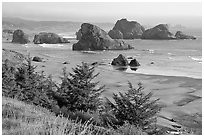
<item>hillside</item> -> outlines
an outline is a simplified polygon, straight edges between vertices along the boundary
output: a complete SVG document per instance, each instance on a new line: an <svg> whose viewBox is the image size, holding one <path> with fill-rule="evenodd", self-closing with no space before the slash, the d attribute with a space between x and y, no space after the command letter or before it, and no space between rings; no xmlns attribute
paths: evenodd
<svg viewBox="0 0 204 137"><path fill-rule="evenodd" d="M71 135L82 134L108 134L109 131L102 128L97 128L96 126L93 130L93 126L91 123L90 125L86 124L76 123L72 121L65 118L58 116L57 118L54 114L43 108L32 105L26 104L23 102L14 99L3 97L2 100L2 134L7 135L59 135L63 135L67 134Z"/></svg>
<svg viewBox="0 0 204 137"><path fill-rule="evenodd" d="M5 29L15 29L19 28L25 30L25 32L35 32L37 33L41 31L46 31L58 33L67 32L74 32L78 31L82 22L63 21L37 21L27 20L19 18L15 18L3 17L2 20L2 28ZM92 23L96 25L97 25L107 31L111 29L112 28L114 24L110 23Z"/></svg>

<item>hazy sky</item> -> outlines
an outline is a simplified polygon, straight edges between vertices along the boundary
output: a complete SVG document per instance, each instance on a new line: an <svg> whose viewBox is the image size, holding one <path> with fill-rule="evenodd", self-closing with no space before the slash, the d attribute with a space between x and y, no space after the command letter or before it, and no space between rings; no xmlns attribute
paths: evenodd
<svg viewBox="0 0 204 137"><path fill-rule="evenodd" d="M123 18L127 18L129 20L135 20L143 24L150 25L154 25L159 23L180 24L187 26L202 26L202 3L196 2L180 2L170 3L164 2L166 3L156 2L151 3L149 2L141 3L137 2L127 3L121 2L123 3L92 3L88 2L82 3L58 2L60 3L53 2L45 3L41 2L33 3L29 2L7 3L4 2L2 5L2 13L3 17L20 17L25 19L40 20L58 20L69 21L92 22L115 22L119 19Z"/></svg>

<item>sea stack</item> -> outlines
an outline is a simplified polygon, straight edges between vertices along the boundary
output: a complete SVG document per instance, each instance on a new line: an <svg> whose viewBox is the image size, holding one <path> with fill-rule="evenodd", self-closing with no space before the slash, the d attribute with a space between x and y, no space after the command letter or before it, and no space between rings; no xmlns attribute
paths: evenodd
<svg viewBox="0 0 204 137"><path fill-rule="evenodd" d="M169 40L176 39L176 37L169 31L168 26L167 24L160 24L158 25L153 28L147 30L143 33L141 38L144 39L149 39L164 40Z"/></svg>
<svg viewBox="0 0 204 137"><path fill-rule="evenodd" d="M143 26L137 22L135 21L129 21L126 19L120 19L122 20L118 20L115 25L111 31L109 31L109 35L114 39L121 38L121 35L119 32L123 33L122 34L123 39L137 39L141 38L142 35L145 30ZM118 37L119 35L120 37Z"/></svg>
<svg viewBox="0 0 204 137"><path fill-rule="evenodd" d="M83 23L81 26L81 29L78 31L81 36L78 36L79 41L77 43L73 44L73 50L83 50L87 51L102 50L123 50L132 49L132 47L128 44L121 40L115 40L110 37L105 31L98 27L98 26L87 23Z"/></svg>
<svg viewBox="0 0 204 137"><path fill-rule="evenodd" d="M196 39L196 37L184 34L183 32L179 31L177 31L175 35L176 38L179 39Z"/></svg>
<svg viewBox="0 0 204 137"><path fill-rule="evenodd" d="M22 30L18 29L19 30L15 30L13 33L13 37L12 42L13 43L25 44L30 42L28 38L28 34L27 36Z"/></svg>
<svg viewBox="0 0 204 137"><path fill-rule="evenodd" d="M42 43L50 44L65 43L71 43L65 38L61 37L58 35L54 33L40 32L42 33L36 34L34 37L34 41L33 39L34 44L44 44Z"/></svg>

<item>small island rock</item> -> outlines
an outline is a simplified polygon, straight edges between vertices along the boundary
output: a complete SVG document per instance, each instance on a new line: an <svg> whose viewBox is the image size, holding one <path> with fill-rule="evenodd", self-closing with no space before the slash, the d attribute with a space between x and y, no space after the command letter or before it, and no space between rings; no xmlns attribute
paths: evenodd
<svg viewBox="0 0 204 137"><path fill-rule="evenodd" d="M127 66L128 64L128 60L121 54L116 58L114 58L111 64L111 65L120 66Z"/></svg>
<svg viewBox="0 0 204 137"><path fill-rule="evenodd" d="M30 42L28 38L28 34L27 36L22 30L18 29L19 30L15 30L13 33L13 36L12 43L16 43L25 44Z"/></svg>

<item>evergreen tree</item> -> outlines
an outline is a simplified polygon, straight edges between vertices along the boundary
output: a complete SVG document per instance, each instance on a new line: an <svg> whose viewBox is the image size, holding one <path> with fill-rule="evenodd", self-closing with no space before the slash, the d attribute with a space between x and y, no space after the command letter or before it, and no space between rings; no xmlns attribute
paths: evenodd
<svg viewBox="0 0 204 137"><path fill-rule="evenodd" d="M15 93L19 90L18 89L16 85L15 76L16 70L8 60L4 60L6 61L2 62L2 95L8 97L12 97L12 98L17 94Z"/></svg>
<svg viewBox="0 0 204 137"><path fill-rule="evenodd" d="M99 75L99 73L95 74L94 73L94 67L90 67L87 63L82 63L82 65L77 65L77 67L73 69L73 73L69 73L68 75L65 68L63 72L62 82L58 90L55 95L55 99L57 99L59 107L60 106L61 107L65 106L68 110L73 111L86 111L84 112L90 111L94 111L98 109L102 102L102 100L100 96L101 94L104 90L104 86L99 87L98 84L100 82L93 82L93 79Z"/></svg>
<svg viewBox="0 0 204 137"><path fill-rule="evenodd" d="M152 93L151 92L146 95L142 92L143 88L141 83L138 84L139 87L136 89L133 87L131 83L129 83L129 88L128 92L123 94L124 93L119 92L119 94L113 94L113 98L115 102L116 103L112 103L109 99L106 98L107 102L107 109L109 106L110 110L110 113L120 122L118 123L127 121L131 124L143 128L141 129L153 128L150 126L155 126L154 124L156 121L156 115L160 110L161 109L157 103L157 101L160 99L152 100L151 102L150 98L152 97Z"/></svg>
<svg viewBox="0 0 204 137"><path fill-rule="evenodd" d="M51 91L52 93L52 86L54 86L51 79L44 77L46 76L42 73L44 72L39 73L35 71L35 69L36 67L31 64L31 58L29 57L28 56L27 63L23 64L21 67L17 68L17 72L15 74L15 80L17 87L18 85L19 91L16 93L15 97L20 100L29 103L33 103L31 104L37 105L51 109L50 108L52 107L54 100L53 102Z"/></svg>

